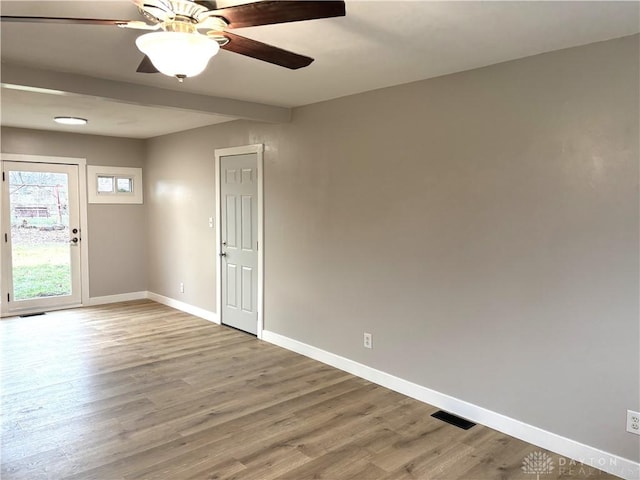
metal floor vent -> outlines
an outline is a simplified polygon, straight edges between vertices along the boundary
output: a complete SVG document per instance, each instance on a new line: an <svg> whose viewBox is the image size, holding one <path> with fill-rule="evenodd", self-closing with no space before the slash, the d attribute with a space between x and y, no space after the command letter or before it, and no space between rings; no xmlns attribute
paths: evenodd
<svg viewBox="0 0 640 480"><path fill-rule="evenodd" d="M20 315L20 318L25 318L29 317L45 315L47 313L45 312L38 312L36 313L32 313L28 314Z"/></svg>
<svg viewBox="0 0 640 480"><path fill-rule="evenodd" d="M441 410L440 410L431 415L431 416L440 420L458 427L462 429L467 430L476 425L475 423Z"/></svg>

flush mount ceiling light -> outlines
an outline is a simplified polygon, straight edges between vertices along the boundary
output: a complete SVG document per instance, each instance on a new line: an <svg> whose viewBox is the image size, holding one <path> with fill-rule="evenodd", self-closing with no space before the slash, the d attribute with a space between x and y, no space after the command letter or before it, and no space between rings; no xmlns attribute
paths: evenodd
<svg viewBox="0 0 640 480"><path fill-rule="evenodd" d="M84 125L88 123L88 120L83 118L78 117L64 116L56 116L55 118L54 116L54 121L60 124L69 125Z"/></svg>

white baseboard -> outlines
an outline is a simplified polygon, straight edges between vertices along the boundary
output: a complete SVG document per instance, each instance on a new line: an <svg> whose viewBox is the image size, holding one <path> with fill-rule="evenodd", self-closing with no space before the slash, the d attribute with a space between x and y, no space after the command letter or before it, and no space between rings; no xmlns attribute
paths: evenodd
<svg viewBox="0 0 640 480"><path fill-rule="evenodd" d="M211 311L182 302L175 299L151 292L146 292L146 298L162 304L193 315L215 323L220 324L218 316L216 312Z"/></svg>
<svg viewBox="0 0 640 480"><path fill-rule="evenodd" d="M89 302L90 307L91 306L130 301L135 300L148 299L156 302L165 305L215 323L220 323L216 312L209 311L177 300L169 297L146 291L139 292L134 292L107 296L95 297L90 297Z"/></svg>
<svg viewBox="0 0 640 480"><path fill-rule="evenodd" d="M359 363L349 359L264 329L261 336L263 340L327 364L390 389L472 421L486 426L563 456L628 480L638 480L640 476L640 463L635 462L544 430L498 413L472 404Z"/></svg>
<svg viewBox="0 0 640 480"><path fill-rule="evenodd" d="M95 297L90 297L88 303L89 306L101 305L106 304L122 302L130 301L135 300L148 299L148 292L144 291L140 291L138 292L132 292L128 293L105 296Z"/></svg>

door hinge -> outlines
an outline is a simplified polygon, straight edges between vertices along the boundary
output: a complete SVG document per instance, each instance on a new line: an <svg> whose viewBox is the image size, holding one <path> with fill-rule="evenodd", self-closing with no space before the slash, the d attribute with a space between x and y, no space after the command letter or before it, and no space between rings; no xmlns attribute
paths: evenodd
<svg viewBox="0 0 640 480"><path fill-rule="evenodd" d="M8 241L8 236L6 232L4 235L5 243L9 242Z"/></svg>
<svg viewBox="0 0 640 480"><path fill-rule="evenodd" d="M7 302L10 302L10 295L11 294L7 293Z"/></svg>
<svg viewBox="0 0 640 480"><path fill-rule="evenodd" d="M2 180L4 183L5 179L5 173L3 170L2 175Z"/></svg>

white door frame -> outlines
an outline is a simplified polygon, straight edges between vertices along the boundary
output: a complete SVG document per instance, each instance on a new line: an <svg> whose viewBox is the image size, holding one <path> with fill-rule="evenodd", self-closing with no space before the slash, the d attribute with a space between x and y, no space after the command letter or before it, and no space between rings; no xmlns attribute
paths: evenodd
<svg viewBox="0 0 640 480"><path fill-rule="evenodd" d="M88 256L88 233L86 159L82 158L48 156L4 153L0 153L0 161L10 161L30 163L39 163L77 165L78 169L79 204L80 216L80 229L82 237L80 244L81 299L81 303L77 305L67 305L59 308L72 308L89 304L89 279ZM0 297L0 317L12 315L34 313L30 311L8 312L8 304L3 293ZM2 285L8 284L8 277L9 273L6 268L2 268L2 273L0 276L0 291L4 292ZM6 182L1 182L0 189L0 195L6 187ZM2 209L0 209L0 226L4 227L2 215ZM53 310L56 308L48 308L48 310ZM35 311L40 311L43 309L35 309ZM0 255L0 264L1 260L2 255Z"/></svg>
<svg viewBox="0 0 640 480"><path fill-rule="evenodd" d="M221 188L220 161L221 157L256 153L257 159L257 211L258 241L257 316L257 338L261 339L264 325L264 231L263 216L264 212L263 199L263 162L264 144L254 144L243 146L215 149L215 193L216 207L215 211L216 241L216 287L217 323L222 324L222 268L223 262L220 261L221 245Z"/></svg>

